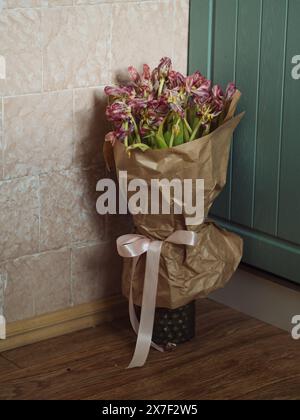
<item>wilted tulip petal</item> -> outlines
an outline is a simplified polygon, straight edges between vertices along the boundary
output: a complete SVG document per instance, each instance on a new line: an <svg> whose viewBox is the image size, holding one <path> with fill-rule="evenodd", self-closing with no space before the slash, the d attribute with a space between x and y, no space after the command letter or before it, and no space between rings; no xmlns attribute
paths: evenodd
<svg viewBox="0 0 300 420"><path fill-rule="evenodd" d="M152 79L151 78L151 70L149 66L150 65L144 64L143 67L143 73L142 75L143 79L148 80Z"/></svg>
<svg viewBox="0 0 300 420"><path fill-rule="evenodd" d="M104 91L107 96L111 96L116 98L129 97L133 97L135 96L135 92L133 88L134 87L120 87L116 86L112 87L110 86L106 86L108 87L105 87Z"/></svg>
<svg viewBox="0 0 300 420"><path fill-rule="evenodd" d="M168 103L169 103L172 110L182 118L184 118L185 114L184 108L185 104L185 95L174 89L167 92L168 96Z"/></svg>
<svg viewBox="0 0 300 420"><path fill-rule="evenodd" d="M111 102L107 107L106 112L108 120L113 123L114 131L107 134L105 141L115 144L116 139L123 142L128 147L141 144L156 147L157 145L155 140L160 129L162 138L172 132L179 135L180 127L189 132L185 137L186 141L192 141L199 135L203 135L215 129L224 119L217 117L225 113L229 103L237 90L233 82L228 85L225 94L219 85L212 86L211 82L198 71L187 77L172 69L172 63L170 58L164 57L152 72L149 66L144 64L141 74L133 65L128 68L131 81L125 85L117 86L109 86L104 89Z"/></svg>
<svg viewBox="0 0 300 420"><path fill-rule="evenodd" d="M207 82L211 83L198 71L195 72L195 73L191 75L186 78L186 90L189 94L190 93L194 90L197 90L200 86L204 84L204 85L208 83Z"/></svg>
<svg viewBox="0 0 300 420"><path fill-rule="evenodd" d="M226 101L231 101L233 97L237 90L235 83L229 83L226 90L226 94L225 95Z"/></svg>
<svg viewBox="0 0 300 420"><path fill-rule="evenodd" d="M203 104L207 102L210 102L212 97L211 85L211 81L207 80L205 80L205 82L200 85L197 89L192 89L192 94L195 98L195 101L199 103Z"/></svg>
<svg viewBox="0 0 300 420"><path fill-rule="evenodd" d="M212 90L213 95L216 99L223 100L224 98L224 94L221 87L219 85L215 85Z"/></svg>
<svg viewBox="0 0 300 420"><path fill-rule="evenodd" d="M171 70L168 77L167 85L169 89L176 89L174 88L182 89L185 87L186 83L186 78L179 72L177 72L173 70Z"/></svg>
<svg viewBox="0 0 300 420"><path fill-rule="evenodd" d="M110 132L106 134L105 138L105 142L110 142L113 147L117 139L116 133L114 132Z"/></svg>
<svg viewBox="0 0 300 420"><path fill-rule="evenodd" d="M218 113L222 111L224 107L224 103L225 97L223 92L220 86L219 85L215 85L212 90L213 98L213 105Z"/></svg>
<svg viewBox="0 0 300 420"><path fill-rule="evenodd" d="M126 120L130 116L131 110L129 106L124 102L120 101L115 101L115 102L108 106L106 110L106 115L109 121L120 121Z"/></svg>
<svg viewBox="0 0 300 420"><path fill-rule="evenodd" d="M134 83L138 83L140 79L140 76L136 68L132 66L129 66L128 69L129 74L131 79Z"/></svg>
<svg viewBox="0 0 300 420"><path fill-rule="evenodd" d="M162 58L158 67L159 77L166 78L171 70L172 66L172 62L170 58L166 57Z"/></svg>

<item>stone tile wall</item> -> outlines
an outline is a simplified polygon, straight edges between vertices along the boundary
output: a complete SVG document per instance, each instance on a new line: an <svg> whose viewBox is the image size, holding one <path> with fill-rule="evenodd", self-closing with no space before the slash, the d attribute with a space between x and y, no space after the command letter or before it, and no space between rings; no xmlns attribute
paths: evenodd
<svg viewBox="0 0 300 420"><path fill-rule="evenodd" d="M97 181L106 175L101 154L101 146L107 127L104 114L105 106L103 87L116 81L130 64L139 67L144 61L153 66L165 55L172 57L176 68L186 73L187 57L189 0L148 0L140 1L118 0L0 0L4 9L0 12L0 54L6 61L6 79L0 80L0 272L8 279L5 294L4 312L9 321L19 320L116 294L120 289L121 262L116 253L115 238L129 229L129 220L123 217L104 217L97 215L95 208L97 196L95 189Z"/></svg>

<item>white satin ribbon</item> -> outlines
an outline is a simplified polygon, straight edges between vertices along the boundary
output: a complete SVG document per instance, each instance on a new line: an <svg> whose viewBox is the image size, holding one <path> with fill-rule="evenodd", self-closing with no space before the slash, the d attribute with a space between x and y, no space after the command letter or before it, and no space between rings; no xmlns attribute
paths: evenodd
<svg viewBox="0 0 300 420"><path fill-rule="evenodd" d="M135 234L123 235L117 239L117 247L119 255L125 258L133 258L133 262L129 300L129 312L131 324L137 336L137 340L134 355L128 368L140 367L144 365L147 359L151 345L158 351L164 351L163 349L152 342L152 338L156 303L157 290L160 258L163 241L153 241L144 236ZM143 253L147 253L146 264L140 321L140 324L136 316L133 300L133 278L135 270L139 258ZM173 244L193 246L197 245L197 235L195 232L179 230L170 235L164 242L174 243Z"/></svg>

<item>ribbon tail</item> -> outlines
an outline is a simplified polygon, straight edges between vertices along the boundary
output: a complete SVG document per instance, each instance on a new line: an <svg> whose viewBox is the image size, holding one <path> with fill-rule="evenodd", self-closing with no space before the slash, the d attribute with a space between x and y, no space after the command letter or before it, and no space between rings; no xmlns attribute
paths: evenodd
<svg viewBox="0 0 300 420"><path fill-rule="evenodd" d="M135 271L135 270L139 257L135 257L133 260L131 276L130 288L129 301L129 314L131 325L135 333L138 334L139 326L139 322L137 318L135 309L133 301L133 278Z"/></svg>
<svg viewBox="0 0 300 420"><path fill-rule="evenodd" d="M128 367L129 368L142 367L146 362L152 342L152 337L155 313L158 280L160 257L162 245L162 242L158 241L152 241L147 252L144 286L140 322L135 350L132 360ZM132 290L132 281L131 286L129 304L130 317L133 328L138 324L133 303ZM161 351L163 350L155 345ZM136 261L133 268L135 269Z"/></svg>
<svg viewBox="0 0 300 420"><path fill-rule="evenodd" d="M138 335L139 325L140 325L138 319L136 315L136 312L133 301L133 297L132 282L131 282L129 298L129 314L131 325L135 333ZM152 341L151 342L151 346L156 350L160 352L164 352L164 348L156 344Z"/></svg>

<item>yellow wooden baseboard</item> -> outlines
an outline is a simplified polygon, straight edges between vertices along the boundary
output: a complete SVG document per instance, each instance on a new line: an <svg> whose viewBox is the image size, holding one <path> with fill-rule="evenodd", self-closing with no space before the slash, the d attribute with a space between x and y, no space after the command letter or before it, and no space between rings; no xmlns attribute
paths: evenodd
<svg viewBox="0 0 300 420"><path fill-rule="evenodd" d="M76 306L30 319L14 322L7 325L7 340L0 340L0 352L6 351L51 338L88 328L94 327L103 323L124 317L128 312L126 300L120 296L116 296L111 298L92 302Z"/></svg>

